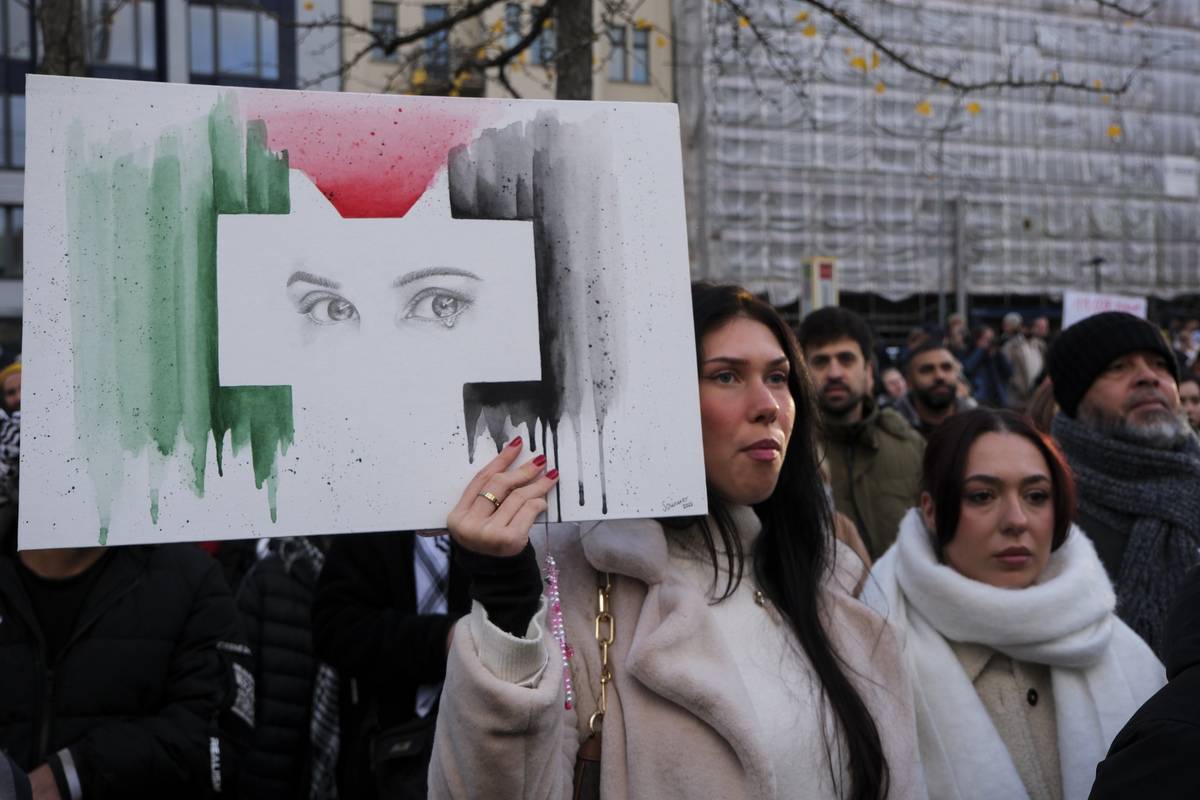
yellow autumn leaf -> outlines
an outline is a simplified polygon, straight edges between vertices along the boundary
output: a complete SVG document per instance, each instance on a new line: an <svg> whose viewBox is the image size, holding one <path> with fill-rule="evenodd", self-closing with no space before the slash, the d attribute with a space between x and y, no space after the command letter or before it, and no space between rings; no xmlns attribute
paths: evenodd
<svg viewBox="0 0 1200 800"><path fill-rule="evenodd" d="M490 26L490 30L494 33L499 33L503 32L505 25L504 19L499 19Z"/></svg>
<svg viewBox="0 0 1200 800"><path fill-rule="evenodd" d="M1113 123L1107 128L1107 135L1114 140L1122 136L1122 127L1118 124Z"/></svg>
<svg viewBox="0 0 1200 800"><path fill-rule="evenodd" d="M882 81L878 81L875 85L874 89L877 94L881 95L885 93L886 89L886 85Z"/></svg>
<svg viewBox="0 0 1200 800"><path fill-rule="evenodd" d="M809 13L806 11L799 11L794 18L797 23L806 21L809 17Z"/></svg>
<svg viewBox="0 0 1200 800"><path fill-rule="evenodd" d="M1098 79L1093 80L1093 87L1097 89L1102 88L1103 84L1102 80Z"/></svg>
<svg viewBox="0 0 1200 800"><path fill-rule="evenodd" d="M744 16L739 16L738 21L739 27L745 28L749 26L750 22L748 18Z"/></svg>
<svg viewBox="0 0 1200 800"><path fill-rule="evenodd" d="M817 27L813 24L809 23L802 31L802 35L806 37L812 37L816 36L817 32Z"/></svg>
<svg viewBox="0 0 1200 800"><path fill-rule="evenodd" d="M668 41L666 37L661 35L656 38L656 46L660 48L664 48L668 46Z"/></svg>
<svg viewBox="0 0 1200 800"><path fill-rule="evenodd" d="M1060 76L1057 71L1053 71L1050 75L1050 80L1053 82L1057 82L1060 80Z"/></svg>
<svg viewBox="0 0 1200 800"><path fill-rule="evenodd" d="M310 11L314 10L315 6L314 2L312 0L308 0L304 3L303 7L305 11Z"/></svg>
<svg viewBox="0 0 1200 800"><path fill-rule="evenodd" d="M528 50L522 50L518 55L516 59L519 65L523 65L527 63L528 57Z"/></svg>
<svg viewBox="0 0 1200 800"><path fill-rule="evenodd" d="M1104 94L1101 98L1102 102L1107 105L1111 103L1111 96L1108 94Z"/></svg>
<svg viewBox="0 0 1200 800"><path fill-rule="evenodd" d="M458 97L460 93L458 88L454 87L449 90L448 96L453 97Z"/></svg>
<svg viewBox="0 0 1200 800"><path fill-rule="evenodd" d="M428 76L427 72L425 69L418 67L412 72L411 83L414 86L420 86L427 82Z"/></svg>
<svg viewBox="0 0 1200 800"><path fill-rule="evenodd" d="M917 104L915 110L919 115L929 117L932 113L932 105L930 101L926 99Z"/></svg>
<svg viewBox="0 0 1200 800"><path fill-rule="evenodd" d="M844 54L849 57L849 56L853 56L854 51L852 47L848 47L844 48Z"/></svg>
<svg viewBox="0 0 1200 800"><path fill-rule="evenodd" d="M485 60L487 57L487 52L486 48L481 48L476 51L476 60Z"/></svg>
<svg viewBox="0 0 1200 800"><path fill-rule="evenodd" d="M982 108L978 102L973 101L966 104L966 110L969 114L973 115L977 115L981 112Z"/></svg>
<svg viewBox="0 0 1200 800"><path fill-rule="evenodd" d="M553 28L554 24L553 18L548 18L543 21L542 26L543 29L549 29Z"/></svg>
<svg viewBox="0 0 1200 800"><path fill-rule="evenodd" d="M639 30L644 30L652 28L653 24L648 20L644 18L638 18L635 22L635 27Z"/></svg>
<svg viewBox="0 0 1200 800"><path fill-rule="evenodd" d="M850 59L850 65L853 69L860 70L865 72L867 69L867 63L865 58L861 56L858 56Z"/></svg>
<svg viewBox="0 0 1200 800"><path fill-rule="evenodd" d="M877 69L880 64L880 56L877 51L873 51L871 55L871 60L870 65L872 69Z"/></svg>

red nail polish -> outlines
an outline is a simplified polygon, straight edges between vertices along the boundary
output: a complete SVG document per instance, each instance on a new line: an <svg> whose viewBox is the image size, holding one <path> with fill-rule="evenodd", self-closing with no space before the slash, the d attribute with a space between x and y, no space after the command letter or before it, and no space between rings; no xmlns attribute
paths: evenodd
<svg viewBox="0 0 1200 800"><path fill-rule="evenodd" d="M539 455L532 462L535 466L540 467L546 463L546 459L545 455Z"/></svg>
<svg viewBox="0 0 1200 800"><path fill-rule="evenodd" d="M546 477L552 480L557 479L559 472L557 469L553 469L546 473Z"/></svg>
<svg viewBox="0 0 1200 800"><path fill-rule="evenodd" d="M521 446L523 442L522 436L518 436L509 443L509 446L516 448Z"/></svg>

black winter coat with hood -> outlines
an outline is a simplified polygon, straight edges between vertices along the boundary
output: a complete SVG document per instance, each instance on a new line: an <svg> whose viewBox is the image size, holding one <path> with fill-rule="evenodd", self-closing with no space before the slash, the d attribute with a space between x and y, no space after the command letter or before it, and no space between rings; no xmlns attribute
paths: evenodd
<svg viewBox="0 0 1200 800"><path fill-rule="evenodd" d="M1090 796L1091 800L1105 800L1154 798L1158 800L1193 800L1200 797L1200 566L1189 571L1166 627L1168 683L1141 707L1116 737L1105 760L1097 768L1097 778Z"/></svg>
<svg viewBox="0 0 1200 800"><path fill-rule="evenodd" d="M253 717L253 684L250 672L238 662L249 652L241 641L233 597L216 562L192 544L114 548L86 599L74 629L58 657L48 663L44 638L12 552L0 555L0 746L26 772L44 763L52 767L64 800L163 798L182 800L232 792L237 755L249 738Z"/></svg>

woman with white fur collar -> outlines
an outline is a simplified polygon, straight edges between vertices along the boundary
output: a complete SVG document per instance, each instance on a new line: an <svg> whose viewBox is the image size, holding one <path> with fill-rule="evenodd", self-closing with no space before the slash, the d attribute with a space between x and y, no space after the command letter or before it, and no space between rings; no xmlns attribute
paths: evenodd
<svg viewBox="0 0 1200 800"><path fill-rule="evenodd" d="M914 688L921 759L931 798L1071 799L1087 797L1099 761L1127 718L1165 682L1163 668L1150 649L1114 614L1115 596L1089 538L1072 524L1075 487L1060 451L1025 418L1008 411L980 409L953 416L930 436L924 462L922 503L904 518L896 545L876 563L862 599L889 618L901 639Z"/></svg>

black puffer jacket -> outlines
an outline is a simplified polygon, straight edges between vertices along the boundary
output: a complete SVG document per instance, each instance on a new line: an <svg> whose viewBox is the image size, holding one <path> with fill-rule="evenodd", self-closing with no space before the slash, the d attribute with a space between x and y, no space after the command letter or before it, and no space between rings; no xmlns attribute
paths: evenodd
<svg viewBox="0 0 1200 800"><path fill-rule="evenodd" d="M1116 737L1105 760L1098 767L1096 781L1091 794L1092 800L1139 800L1150 797L1160 800L1193 800L1200 797L1200 566L1190 571L1180 591L1166 628L1168 684L1146 702Z"/></svg>
<svg viewBox="0 0 1200 800"><path fill-rule="evenodd" d="M249 652L240 641L233 598L215 561L191 544L114 548L86 601L75 630L56 662L47 665L39 626L11 553L0 557L0 749L27 771L48 762L59 776L74 773L82 798L207 798L232 773L237 754L230 740L246 741L250 728L231 731L232 723L220 724L222 713L235 707L252 725L253 686L249 671L233 662Z"/></svg>
<svg viewBox="0 0 1200 800"><path fill-rule="evenodd" d="M372 730L385 729L414 719L417 687L442 681L445 676L448 633L455 620L470 609L467 581L451 557L447 615L418 615L413 563L413 533L386 533L337 536L334 540L319 581L313 614L313 633L317 656L338 670L343 680L341 712L343 742L339 765L339 789L341 796L362 800L376 796L368 764L367 746ZM370 717L371 710L378 716L373 722Z"/></svg>
<svg viewBox="0 0 1200 800"><path fill-rule="evenodd" d="M286 799L308 797L310 716L316 665L312 643L311 624L312 602L321 565L297 551L298 547L291 539L273 540L264 555L248 570L237 593L238 607L253 655L257 704L254 743L244 760L239 783L242 798Z"/></svg>

